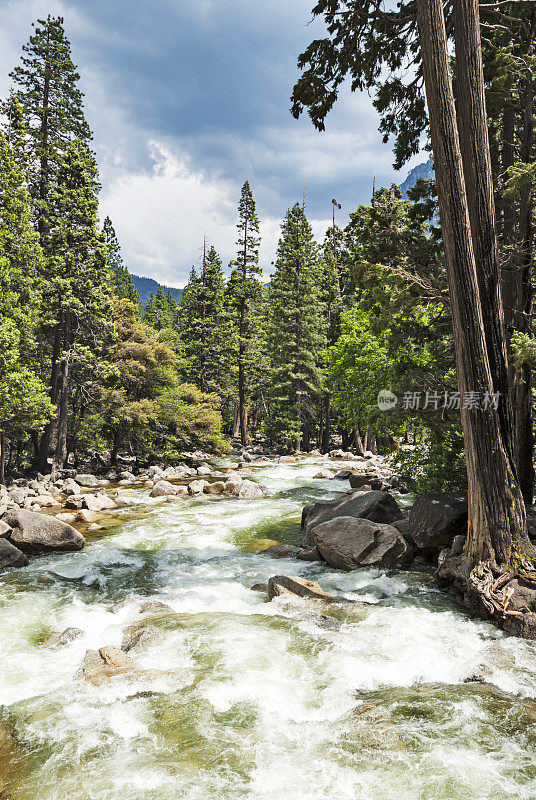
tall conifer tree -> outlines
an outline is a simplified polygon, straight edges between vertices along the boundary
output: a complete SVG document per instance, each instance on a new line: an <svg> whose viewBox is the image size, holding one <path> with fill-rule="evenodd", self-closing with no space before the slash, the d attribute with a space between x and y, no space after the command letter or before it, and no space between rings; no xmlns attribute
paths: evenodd
<svg viewBox="0 0 536 800"><path fill-rule="evenodd" d="M281 237L277 251L276 270L272 277L267 297L268 309L268 344L272 365L268 429L271 435L292 445L298 450L309 445L311 426L321 393L321 356L326 344L325 327L325 309L319 284L320 269L318 249L314 241L312 230L302 207L297 203L286 215L281 227Z"/></svg>
<svg viewBox="0 0 536 800"><path fill-rule="evenodd" d="M255 322L252 312L253 304L261 299L262 287L256 276L262 274L258 263L260 242L259 229L259 222L256 212L256 208L249 182L245 181L241 193L238 210L239 214L237 247L238 247L237 257L230 265L233 269L227 289L228 305L234 315L237 334L236 358L238 373L238 421L241 443L245 445L248 439L247 411L249 366L251 362L251 345L254 338L253 331Z"/></svg>
<svg viewBox="0 0 536 800"><path fill-rule="evenodd" d="M30 170L29 186L35 209L37 224L43 245L45 245L45 235L50 223L49 199L52 186L56 184L62 158L70 142L76 139L87 145L91 139L91 133L84 116L83 105L83 95L78 87L79 75L72 60L70 44L65 34L62 17L49 17L45 20L38 20L34 26L34 32L24 47L20 65L16 66L10 75L17 88L17 97L22 109L29 136Z"/></svg>
<svg viewBox="0 0 536 800"><path fill-rule="evenodd" d="M182 295L179 312L179 319L181 338L185 346L184 351L188 381L193 383L203 392L217 392L221 394L227 379L228 366L229 326L224 304L224 284L221 259L213 246L208 252L204 251L202 267L199 276L193 268L188 283Z"/></svg>

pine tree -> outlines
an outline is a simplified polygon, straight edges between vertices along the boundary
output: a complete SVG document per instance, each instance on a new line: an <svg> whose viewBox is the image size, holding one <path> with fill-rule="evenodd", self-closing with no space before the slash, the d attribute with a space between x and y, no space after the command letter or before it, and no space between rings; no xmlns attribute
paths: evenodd
<svg viewBox="0 0 536 800"><path fill-rule="evenodd" d="M27 180L29 164L28 135L25 123L23 109L16 94L12 89L8 97L4 102L0 104L0 112L4 118L4 123L2 127L13 157L23 176L25 181Z"/></svg>
<svg viewBox="0 0 536 800"><path fill-rule="evenodd" d="M15 153L4 134L0 133L0 484L5 482L5 457L7 440L21 441L28 431L40 431L51 416L53 408L47 396L45 387L36 372L39 368L35 355L35 329L40 298L38 278L42 260L42 255L37 233L32 228L29 200L22 173L17 163Z"/></svg>
<svg viewBox="0 0 536 800"><path fill-rule="evenodd" d="M239 213L237 249L237 258L229 265L234 268L227 286L227 304L234 317L237 334L236 360L238 372L238 421L242 446L247 444L247 404L249 388L248 381L252 357L251 346L254 339L254 330L255 322L252 312L253 304L261 298L262 288L256 276L262 273L258 263L260 239L259 234L259 222L251 189L248 180L243 185L238 209Z"/></svg>
<svg viewBox="0 0 536 800"><path fill-rule="evenodd" d="M192 269L188 283L183 292L179 309L179 323L181 338L184 343L184 350L187 380L195 385L203 392L216 392L223 396L228 372L228 354L230 331L224 303L224 283L221 260L213 246L207 253L205 248L200 276Z"/></svg>
<svg viewBox="0 0 536 800"><path fill-rule="evenodd" d="M91 139L91 133L84 116L82 92L78 88L79 75L72 61L70 43L66 37L62 18L48 16L46 20L38 20L34 26L34 32L23 49L22 63L14 68L10 75L17 88L17 98L22 108L29 137L30 168L29 179L30 192L35 209L38 229L44 246L47 229L51 225L49 201L51 189L57 182L62 159L70 142L76 139L87 145Z"/></svg>
<svg viewBox="0 0 536 800"><path fill-rule="evenodd" d="M145 305L143 317L144 321L156 330L172 329L176 327L178 312L178 305L170 291L165 292L159 284L156 294L151 292Z"/></svg>
<svg viewBox="0 0 536 800"><path fill-rule="evenodd" d="M267 298L268 308L268 344L272 368L268 428L270 435L292 445L298 450L303 446L308 448L312 424L322 386L321 357L326 344L325 329L325 309L319 286L319 267L318 248L314 241L312 230L302 207L297 203L286 215L281 227L281 237L278 247L275 273L271 277Z"/></svg>
<svg viewBox="0 0 536 800"><path fill-rule="evenodd" d="M53 472L62 466L67 454L67 432L68 410L73 370L90 369L98 356L98 350L108 328L111 290L104 238L98 229L98 174L94 158L84 143L75 140L68 147L59 166L57 185L50 193L49 202L51 226L47 234L47 249L55 255L49 262L52 268L47 287L49 308L54 318L54 346L52 368L52 400L59 408L54 430L48 426L43 455L47 453L53 431L55 435L54 448Z"/></svg>
<svg viewBox="0 0 536 800"><path fill-rule="evenodd" d="M134 305L141 306L141 301L131 276L122 259L121 250L114 227L109 216L104 219L103 232L108 249L108 265L111 272L112 283L115 295L119 298L130 300Z"/></svg>

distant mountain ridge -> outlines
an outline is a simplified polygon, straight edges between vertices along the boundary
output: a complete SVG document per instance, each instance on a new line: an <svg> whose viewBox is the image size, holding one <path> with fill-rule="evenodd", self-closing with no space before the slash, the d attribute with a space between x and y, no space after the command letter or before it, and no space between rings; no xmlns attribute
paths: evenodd
<svg viewBox="0 0 536 800"><path fill-rule="evenodd" d="M160 285L164 292L169 291L177 302L179 302L182 294L182 288L170 287L163 284L159 284L156 280L149 278L132 274L131 275L133 282L143 304L146 303L151 293L156 294Z"/></svg>
<svg viewBox="0 0 536 800"><path fill-rule="evenodd" d="M430 158L428 161L417 165L409 172L405 180L399 187L402 193L403 198L407 199L409 190L414 187L419 179L435 180L435 175L433 162Z"/></svg>

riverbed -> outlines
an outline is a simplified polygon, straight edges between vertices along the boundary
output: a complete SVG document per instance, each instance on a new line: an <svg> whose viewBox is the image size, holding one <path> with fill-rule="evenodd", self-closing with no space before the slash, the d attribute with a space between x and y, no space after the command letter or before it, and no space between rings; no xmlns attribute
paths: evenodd
<svg viewBox="0 0 536 800"><path fill-rule="evenodd" d="M149 499L149 489L131 489L132 507L117 512L113 526L89 538L83 552L35 559L29 567L0 575L0 718L11 739L0 751L0 776L9 800L349 800L535 800L536 789L536 643L508 637L490 624L468 619L436 587L429 573L365 569L344 574L319 563L273 559L256 552L268 540L298 544L302 505L349 489L347 482L312 479L325 462L310 459L301 464L267 464L253 469L254 478L269 488L271 496L251 501L206 496L165 502ZM144 668L163 672L149 681L111 680L95 687L83 679L82 666L86 650L121 644L126 627L140 620L139 603L150 598L168 604L176 614L147 619L165 630L164 640L132 656ZM271 602L250 587L278 574L312 578L342 602L327 605L317 600L277 598ZM47 637L70 626L81 629L84 635L60 649L46 645Z"/></svg>

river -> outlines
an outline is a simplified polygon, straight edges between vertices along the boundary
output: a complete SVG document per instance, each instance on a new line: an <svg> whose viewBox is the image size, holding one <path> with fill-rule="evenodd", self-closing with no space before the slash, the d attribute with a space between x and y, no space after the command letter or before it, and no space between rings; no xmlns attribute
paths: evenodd
<svg viewBox="0 0 536 800"><path fill-rule="evenodd" d="M119 511L109 529L90 538L82 552L35 559L29 567L0 576L0 697L2 723L13 733L14 741L0 749L0 773L10 800L338 800L535 800L536 790L536 643L507 637L491 625L466 618L435 586L429 575L412 571L392 573L369 569L344 574L317 563L274 559L254 553L261 538L293 543L299 539L299 518L303 504L348 489L347 483L312 479L321 462L308 460L298 466L271 464L253 469L255 475L274 495L255 501L208 497L171 502L152 501L146 488L130 491L135 507ZM139 619L139 600L151 597L171 605L176 613L164 620L165 640L131 656L144 668L170 671L146 684L116 679L95 687L82 678L82 665L86 649L121 644L124 628ZM367 609L282 597L270 602L249 587L276 574L300 575L318 581L324 589L349 601L367 601ZM44 645L49 632L77 626L85 635L60 649ZM486 663L484 682L464 682ZM129 597L131 601L112 612L109 607ZM324 613L343 624L328 627Z"/></svg>

